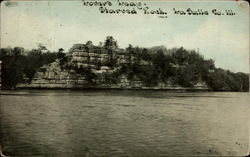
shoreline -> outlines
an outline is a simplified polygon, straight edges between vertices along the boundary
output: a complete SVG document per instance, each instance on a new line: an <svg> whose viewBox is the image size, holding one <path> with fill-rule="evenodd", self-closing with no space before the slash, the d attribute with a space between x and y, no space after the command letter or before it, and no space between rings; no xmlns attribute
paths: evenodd
<svg viewBox="0 0 250 157"><path fill-rule="evenodd" d="M225 90L215 91L211 89L201 89L183 88L107 88L95 87L86 87L68 88L63 88L59 87L53 88L40 87L42 88L34 87L19 87L17 88L12 89L4 88L0 89L0 91L9 91L26 90L42 90L40 91L47 90L56 90L60 91L64 90L71 91L107 91L111 90L122 91L128 90L135 91L165 91L172 92L170 91L179 92L244 92L242 91L227 91ZM248 92L250 91L245 91Z"/></svg>

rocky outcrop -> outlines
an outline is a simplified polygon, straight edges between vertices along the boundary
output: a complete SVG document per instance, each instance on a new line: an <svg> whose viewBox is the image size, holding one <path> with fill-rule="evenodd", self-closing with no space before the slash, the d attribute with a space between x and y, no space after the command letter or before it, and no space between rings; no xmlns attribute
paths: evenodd
<svg viewBox="0 0 250 157"><path fill-rule="evenodd" d="M194 89L199 90L208 90L207 85L203 82L199 82L192 88L185 88L180 86L176 86L169 82L165 83L163 82L159 82L158 85L152 87L148 87L143 84L143 82L138 79L130 80L128 79L127 75L124 74L119 77L116 83L108 83L103 79L103 75L111 73L115 71L106 66L102 66L100 70L92 70L92 72L98 76L92 84L89 83L84 76L74 73L76 71L63 69L61 68L59 60L56 61L48 65L41 67L39 71L37 71L34 77L30 83L26 83L18 84L16 88L48 88L55 89L53 88L74 89L94 88L103 89L151 89L184 90L190 90Z"/></svg>
<svg viewBox="0 0 250 157"><path fill-rule="evenodd" d="M128 74L125 72L121 72L114 78L114 74L118 72L125 65L130 65L135 63L142 66L150 66L153 64L149 61L139 60L133 55L121 52L113 54L108 53L106 50L99 47L91 46L91 48L83 44L76 44L73 49L70 56L67 56L67 62L62 64L60 59L57 59L56 61L42 67L36 72L33 78L30 83L26 83L18 84L16 88L64 88L68 89L81 88L97 88L120 89L177 89L184 90L189 89L183 87L174 85L174 83L170 81L166 82L158 82L157 85L152 86L148 86L141 80L135 76L132 78L128 79ZM208 90L207 86L203 81L199 81L190 89L203 90ZM116 62L116 66L111 68L110 63Z"/></svg>
<svg viewBox="0 0 250 157"><path fill-rule="evenodd" d="M48 65L46 65L40 68L39 71L36 72L33 79L32 79L31 83L19 84L18 83L17 87L22 88L79 88L85 86L83 85L88 83L85 79L85 78L79 75L78 75L71 71L65 70L67 69L62 70L60 65L59 64L59 60L56 60L56 61Z"/></svg>

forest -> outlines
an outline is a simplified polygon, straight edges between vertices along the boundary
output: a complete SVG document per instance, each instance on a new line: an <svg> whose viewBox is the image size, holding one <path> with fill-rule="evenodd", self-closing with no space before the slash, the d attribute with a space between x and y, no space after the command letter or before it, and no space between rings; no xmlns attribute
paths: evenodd
<svg viewBox="0 0 250 157"><path fill-rule="evenodd" d="M121 50L126 53L134 56L139 61L128 65L117 65L115 60L112 60L111 67L121 66L120 70L112 74L107 80L114 82L116 81L118 76L122 73L127 73L129 79L132 79L136 77L143 81L148 86L155 86L159 82L165 82L170 81L174 84L184 87L193 87L198 81L204 81L212 91L242 91L246 92L249 91L249 74L238 72L236 73L229 70L222 69L215 66L214 60L210 59L206 59L199 53L194 50L186 50L184 47L167 49L165 46L157 46L149 48L144 48L130 45L125 49L120 49L117 43L112 36L107 37L102 46L104 48L109 52L118 52L113 49ZM64 48L60 48L57 52L50 52L44 45L39 44L37 48L31 50L27 50L21 47L13 47L1 48L0 55L0 59L2 62L1 74L2 88L12 89L15 88L18 83L22 83L28 80L30 82L31 82L37 70L44 65L48 64L58 59L64 64L68 63L68 59L66 54L71 52L64 52ZM75 69L75 71L79 73L83 72L91 77L89 77L90 83L95 77L93 73L91 73L91 69L87 70ZM142 65L138 63L142 60L152 63L148 65Z"/></svg>

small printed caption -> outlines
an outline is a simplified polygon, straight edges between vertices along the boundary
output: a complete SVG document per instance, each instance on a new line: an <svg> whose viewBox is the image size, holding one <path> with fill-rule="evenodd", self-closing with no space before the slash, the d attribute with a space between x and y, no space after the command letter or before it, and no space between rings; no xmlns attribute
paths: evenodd
<svg viewBox="0 0 250 157"><path fill-rule="evenodd" d="M234 16L237 14L231 9L227 9L223 10L217 9L206 10L202 9L194 9L190 8L184 9L172 8L172 10L165 10L161 8L151 9L146 2L134 1L123 1L119 0L105 1L96 1L88 0L90 1L82 0L82 5L85 7L98 7L97 11L98 11L102 14L129 14L133 15L136 14L155 15L159 17L160 18L168 18L170 11L172 15L181 16L197 16L201 15L206 16L206 15L225 16Z"/></svg>

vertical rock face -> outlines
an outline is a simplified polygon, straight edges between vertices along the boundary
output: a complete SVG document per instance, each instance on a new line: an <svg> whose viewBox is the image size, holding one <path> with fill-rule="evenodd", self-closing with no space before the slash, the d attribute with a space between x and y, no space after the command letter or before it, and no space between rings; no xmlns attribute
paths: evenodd
<svg viewBox="0 0 250 157"><path fill-rule="evenodd" d="M128 80L128 74L125 72L121 72L122 66L128 66L135 63L139 65L146 66L150 66L153 64L149 61L139 60L133 55L122 52L120 52L113 54L108 53L105 49L95 46L88 46L84 44L77 44L74 45L70 56L68 56L68 61L65 63L61 63L61 60L57 59L52 63L43 66L35 73L34 77L30 83L22 84L18 84L17 87L22 88L102 88L133 89L131 88L140 89L187 89L182 87L173 85L172 81L164 82L158 82L157 85L149 87L144 84L142 80L134 76ZM204 90L208 89L206 84L200 81L193 87L200 90ZM115 63L117 66L110 66Z"/></svg>
<svg viewBox="0 0 250 157"><path fill-rule="evenodd" d="M88 83L85 79L85 78L76 74L71 72L71 71L64 69L63 71L61 68L59 60L56 60L56 61L48 65L46 65L40 68L39 71L36 72L33 79L32 79L31 83L27 84L19 84L18 87L22 87L41 88L81 88L83 85Z"/></svg>

